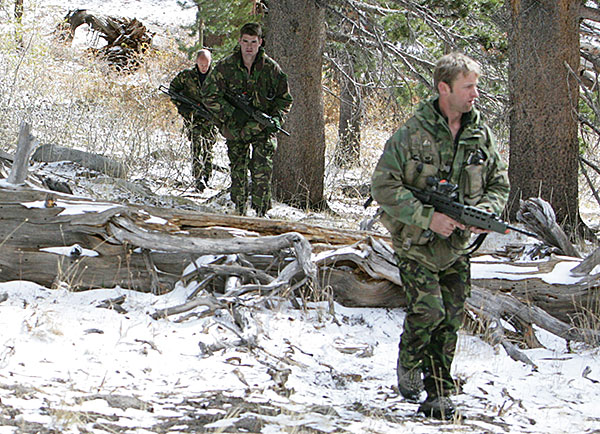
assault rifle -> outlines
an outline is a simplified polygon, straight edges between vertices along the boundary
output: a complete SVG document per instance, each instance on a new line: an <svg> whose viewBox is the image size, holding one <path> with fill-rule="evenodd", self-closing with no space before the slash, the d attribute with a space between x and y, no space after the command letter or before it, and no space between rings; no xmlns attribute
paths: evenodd
<svg viewBox="0 0 600 434"><path fill-rule="evenodd" d="M225 99L231 104L244 112L249 117L253 119L264 127L269 127L277 130L290 137L290 133L286 131L278 125L272 117L254 107L253 106L250 99L247 94L237 94L229 90L225 90Z"/></svg>
<svg viewBox="0 0 600 434"><path fill-rule="evenodd" d="M159 90L166 94L174 100L184 104L188 106L201 116L203 118L211 122L216 125L219 125L220 123L212 113L205 107L200 103L182 94L172 90L163 85L159 85Z"/></svg>
<svg viewBox="0 0 600 434"><path fill-rule="evenodd" d="M446 215L468 227L471 226L493 231L499 233L506 234L511 230L524 234L531 237L537 237L537 234L532 233L510 225L494 214L469 205L463 205L456 200L456 191L459 187L454 184L429 176L426 181L429 188L425 190L406 185L404 186L411 191L416 198L425 204L432 205L436 211Z"/></svg>

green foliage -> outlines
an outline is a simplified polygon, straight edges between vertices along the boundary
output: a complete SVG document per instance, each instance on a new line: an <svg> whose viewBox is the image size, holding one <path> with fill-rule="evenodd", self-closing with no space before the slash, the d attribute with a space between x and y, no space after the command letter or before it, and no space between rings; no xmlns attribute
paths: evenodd
<svg viewBox="0 0 600 434"><path fill-rule="evenodd" d="M425 23L420 20L414 20L409 14L398 13L394 14L387 14L381 18L381 24L387 35L392 41L407 41L416 39L418 35L427 30Z"/></svg>
<svg viewBox="0 0 600 434"><path fill-rule="evenodd" d="M194 0L193 6L188 2L178 0L178 4L183 8L196 8L196 21L190 26L185 27L196 40L193 44L187 45L183 41L179 41L179 50L185 52L191 60L195 53L202 48L210 48L217 59L232 51L237 43L241 26L248 22L261 22L262 15L253 15L254 2L247 0ZM204 43L200 47L199 32L203 32Z"/></svg>

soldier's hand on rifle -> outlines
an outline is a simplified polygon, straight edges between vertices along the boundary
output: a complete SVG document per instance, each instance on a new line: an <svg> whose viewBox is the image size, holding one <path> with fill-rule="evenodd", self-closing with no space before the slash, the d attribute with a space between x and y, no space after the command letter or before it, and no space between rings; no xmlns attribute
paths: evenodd
<svg viewBox="0 0 600 434"><path fill-rule="evenodd" d="M448 237L451 235L455 228L466 229L466 226L453 219L449 217L444 214L434 211L432 219L430 224L429 229L438 234L444 237Z"/></svg>
<svg viewBox="0 0 600 434"><path fill-rule="evenodd" d="M475 226L472 226L468 227L468 230L477 235L484 233L490 233L493 231L486 229L480 228Z"/></svg>
<svg viewBox="0 0 600 434"><path fill-rule="evenodd" d="M254 137L263 131L264 127L256 121L250 118L244 125L241 130L240 135L241 139L245 141L250 141Z"/></svg>
<svg viewBox="0 0 600 434"><path fill-rule="evenodd" d="M178 113L183 117L188 120L190 120L193 111L192 108L187 105L179 103L177 106Z"/></svg>
<svg viewBox="0 0 600 434"><path fill-rule="evenodd" d="M269 126L265 128L265 131L269 134L274 134L278 132L281 127L282 123L282 121L279 117L275 116L274 115L271 119L273 123L273 127Z"/></svg>

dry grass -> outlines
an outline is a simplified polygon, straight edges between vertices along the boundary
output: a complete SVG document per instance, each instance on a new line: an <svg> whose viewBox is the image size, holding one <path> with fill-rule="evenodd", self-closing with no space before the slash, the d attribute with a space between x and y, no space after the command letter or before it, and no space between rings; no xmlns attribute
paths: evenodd
<svg viewBox="0 0 600 434"><path fill-rule="evenodd" d="M0 72L6 79L0 83L0 109L3 115L0 121L0 133L3 138L0 149L10 152L14 151L20 123L28 122L39 141L93 152L113 158L127 165L132 178L154 182L155 188L169 191L191 183L189 145L181 130L181 120L168 98L157 90L159 85L168 83L177 72L191 64L178 49L175 35L161 38L163 45L146 53L139 69L127 74L117 72L102 60L80 47L75 48L59 40L48 28L54 29L62 17L57 16L51 21L30 21L23 28L24 47L19 47L9 26L0 32ZM373 169L385 142L395 127L395 115L382 117L381 113L390 112L389 106L377 100L367 102L366 122L362 134L362 144L360 164L352 170L340 169L330 164L337 141L338 100L327 93L325 98L327 175L325 181L325 189L330 200L339 196L339 187L346 184L357 185L368 183ZM362 203L366 197L352 200Z"/></svg>
<svg viewBox="0 0 600 434"><path fill-rule="evenodd" d="M0 32L0 71L6 79L0 83L0 109L3 115L0 121L0 132L3 138L2 150L13 151L21 122L28 122L40 143L49 143L76 148L109 156L128 165L131 172L142 178L158 175L164 181L186 178L189 158L189 146L181 133L181 121L168 98L157 90L160 84L168 83L174 74L189 63L177 49L173 38L170 46L154 49L147 53L140 68L127 75L114 70L102 60L81 49L74 49L62 42L36 23L24 28L24 46L20 49L10 31Z"/></svg>

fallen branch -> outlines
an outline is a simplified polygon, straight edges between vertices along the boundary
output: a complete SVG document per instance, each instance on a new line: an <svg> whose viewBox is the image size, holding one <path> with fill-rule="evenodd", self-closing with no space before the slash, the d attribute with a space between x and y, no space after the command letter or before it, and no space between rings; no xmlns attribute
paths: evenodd
<svg viewBox="0 0 600 434"><path fill-rule="evenodd" d="M190 311L200 306L208 307L211 313L226 307L227 306L212 295L208 295L201 297L197 297L183 304L176 306L157 310L150 316L155 320Z"/></svg>
<svg viewBox="0 0 600 434"><path fill-rule="evenodd" d="M20 129L17 148L13 163L12 170L6 181L9 184L16 186L23 185L28 175L28 171L29 161L31 154L37 145L37 140L30 132L30 126L26 123L22 123Z"/></svg>
<svg viewBox="0 0 600 434"><path fill-rule="evenodd" d="M567 236L557 223L554 211L549 203L540 198L532 198L521 202L520 208L517 214L517 219L527 227L537 234L548 244L560 248L565 255L579 258L580 256L574 247L569 241Z"/></svg>

